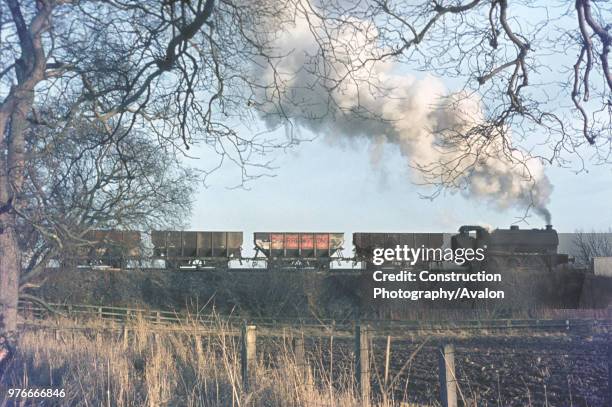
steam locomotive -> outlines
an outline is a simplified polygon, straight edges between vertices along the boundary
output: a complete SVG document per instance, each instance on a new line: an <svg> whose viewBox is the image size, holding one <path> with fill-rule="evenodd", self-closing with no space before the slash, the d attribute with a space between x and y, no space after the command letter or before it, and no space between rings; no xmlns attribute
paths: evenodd
<svg viewBox="0 0 612 407"><path fill-rule="evenodd" d="M569 255L557 253L559 242L558 234L551 225L546 225L545 229L520 230L515 224L508 229L496 229L490 232L481 226L460 226L459 234L453 236L451 240L451 246L453 250L460 249L484 249L486 254L484 259L479 265L472 263L468 265L492 272L504 271L509 269L531 271L553 271L556 267L569 263Z"/></svg>
<svg viewBox="0 0 612 407"><path fill-rule="evenodd" d="M412 247L442 248L448 240L443 233L353 233L353 256L348 258L343 257L344 233L318 232L257 232L253 234L255 257L247 258L242 255L243 231L153 231L149 233L153 251L144 250L143 235L139 232L93 230L85 236L92 244L79 250L76 261L81 266L105 265L118 268L137 267L144 262L161 261L165 269L196 268L228 269L234 267L248 268L248 262L264 263L266 269L305 269L328 270L334 262L352 262L352 269L361 268L368 269L372 267L373 248L393 248L398 245ZM521 270L553 270L558 266L569 263L568 255L557 253L559 241L557 232L548 224L545 229L520 230L518 226L490 231L480 226L460 226L459 233L449 237L451 249L485 248L486 252L484 263L467 265L491 271L502 271L509 268ZM418 267L436 267L440 265L419 264ZM386 265L392 267L405 267L406 264L395 264ZM230 267L231 262L239 265Z"/></svg>

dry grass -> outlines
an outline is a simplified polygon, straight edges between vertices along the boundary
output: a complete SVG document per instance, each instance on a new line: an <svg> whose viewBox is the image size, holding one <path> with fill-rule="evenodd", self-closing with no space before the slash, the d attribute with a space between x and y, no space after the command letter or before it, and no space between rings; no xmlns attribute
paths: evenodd
<svg viewBox="0 0 612 407"><path fill-rule="evenodd" d="M308 367L298 365L290 345L292 338L276 339L260 336L257 343L256 381L247 389L243 386L240 362L240 338L220 317L209 335L201 332L201 325L188 323L181 325L158 325L138 319L130 324L127 339L122 326L98 320L75 322L71 320L44 320L48 327L23 330L18 355L0 379L0 406L90 406L94 407L161 406L289 406L336 407L361 406L354 380L354 359L345 349L352 349L351 339L342 347L329 340L310 344L308 351ZM412 355L405 354L402 362L416 369L413 373L392 368L390 383L399 382L385 395L378 385L373 394L378 399L371 406L385 407L396 406L413 407L395 400L429 400L436 406L437 390L434 383L414 382L412 375L426 375L425 366L437 368L431 353L426 352L420 363L412 365ZM65 389L66 398L61 399L14 400L6 398L8 388L35 389ZM462 385L458 394L466 406L492 405L480 400L478 391ZM373 382L384 383L380 376L383 351L379 343L372 358ZM419 343L425 345L422 335L417 335L404 351L419 352ZM481 370L465 370L474 367L464 361L464 378L478 379ZM524 366L522 361L509 360L512 374L520 375L513 365ZM513 405L547 405L547 401L533 404L530 397L527 403ZM538 392L540 387L525 385L526 391ZM455 340L471 335L459 333L452 334ZM550 339L553 334L540 333L537 337ZM486 370L486 364L481 359L476 365ZM428 333L432 340L438 336L434 333ZM531 360L527 354L524 364Z"/></svg>
<svg viewBox="0 0 612 407"><path fill-rule="evenodd" d="M246 390L241 380L239 338L228 334L229 330L220 323L214 335L201 337L194 334L193 327L183 326L181 332L155 334L160 328L142 321L132 325L127 342L120 329L108 330L109 326L94 326L91 330L71 329L72 321L62 321L57 335L53 329L28 330L23 333L18 354L0 382L0 406L25 405L62 406L151 406L331 406L344 407L361 405L354 387L352 365L341 375L326 370L325 363L314 361L312 370L297 365L293 354L283 340L275 344L268 353L258 351L257 381ZM63 399L39 399L19 404L7 397L7 388L62 388L67 396Z"/></svg>

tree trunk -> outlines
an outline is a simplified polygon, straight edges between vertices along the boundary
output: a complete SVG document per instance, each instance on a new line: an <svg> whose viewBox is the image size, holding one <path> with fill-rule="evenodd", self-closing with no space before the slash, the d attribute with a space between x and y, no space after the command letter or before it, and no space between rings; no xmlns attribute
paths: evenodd
<svg viewBox="0 0 612 407"><path fill-rule="evenodd" d="M4 110L0 115L0 375L1 375L16 346L17 305L19 273L18 252L19 252L14 229L15 219L11 208L12 204L9 189L7 153L8 149L8 144L5 136L7 128L8 115Z"/></svg>
<svg viewBox="0 0 612 407"><path fill-rule="evenodd" d="M14 229L15 219L10 213L5 213L0 215L0 224L2 229L0 232L0 374L16 348L17 334L17 309L19 286L20 264L20 255L15 233Z"/></svg>
<svg viewBox="0 0 612 407"><path fill-rule="evenodd" d="M28 89L14 90L13 94L17 102L13 108L8 129L6 120L0 119L0 130L9 135L3 138L2 150L6 150L6 155L0 159L0 208L0 241L0 371L4 367L16 348L17 340L17 308L19 292L19 283L22 265L21 260L21 252L18 242L16 209L20 207L20 198L23 181L25 161L25 133L27 125L26 117L33 103L33 91Z"/></svg>
<svg viewBox="0 0 612 407"><path fill-rule="evenodd" d="M23 181L25 158L25 131L27 127L27 116L32 109L35 85L43 80L46 67L46 57L43 46L42 37L48 28L50 16L56 2L37 2L36 13L27 25L19 0L6 0L14 23L21 51L20 57L16 59L14 68L17 84L12 86L9 92L0 105L0 373L14 352L17 341L17 305L19 293L19 281L21 269L21 254L18 242L16 215L15 209L20 207L20 195Z"/></svg>

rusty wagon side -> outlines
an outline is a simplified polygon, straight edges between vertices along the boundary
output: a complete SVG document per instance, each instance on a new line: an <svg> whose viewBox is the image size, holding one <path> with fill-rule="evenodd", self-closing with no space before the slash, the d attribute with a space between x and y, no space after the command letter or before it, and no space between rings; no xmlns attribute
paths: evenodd
<svg viewBox="0 0 612 407"><path fill-rule="evenodd" d="M256 232L254 238L256 257L262 256L266 259L269 269L280 268L302 269L306 268L321 269L329 269L331 261L341 256L344 242L344 233L316 232Z"/></svg>

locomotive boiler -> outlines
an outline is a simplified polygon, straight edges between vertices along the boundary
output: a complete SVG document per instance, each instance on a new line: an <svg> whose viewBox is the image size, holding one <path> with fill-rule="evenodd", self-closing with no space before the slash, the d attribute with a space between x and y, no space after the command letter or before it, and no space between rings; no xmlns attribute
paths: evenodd
<svg viewBox="0 0 612 407"><path fill-rule="evenodd" d="M509 270L526 271L552 271L556 268L569 262L568 254L558 254L559 237L552 225L548 225L543 229L520 229L516 224L507 229L497 229L490 231L480 226L470 226L466 225L459 228L459 233L451 237L451 245L453 250L462 249L476 249L481 248L485 250L485 260L479 264L473 263L469 265L473 268L478 268L492 272L501 272Z"/></svg>

